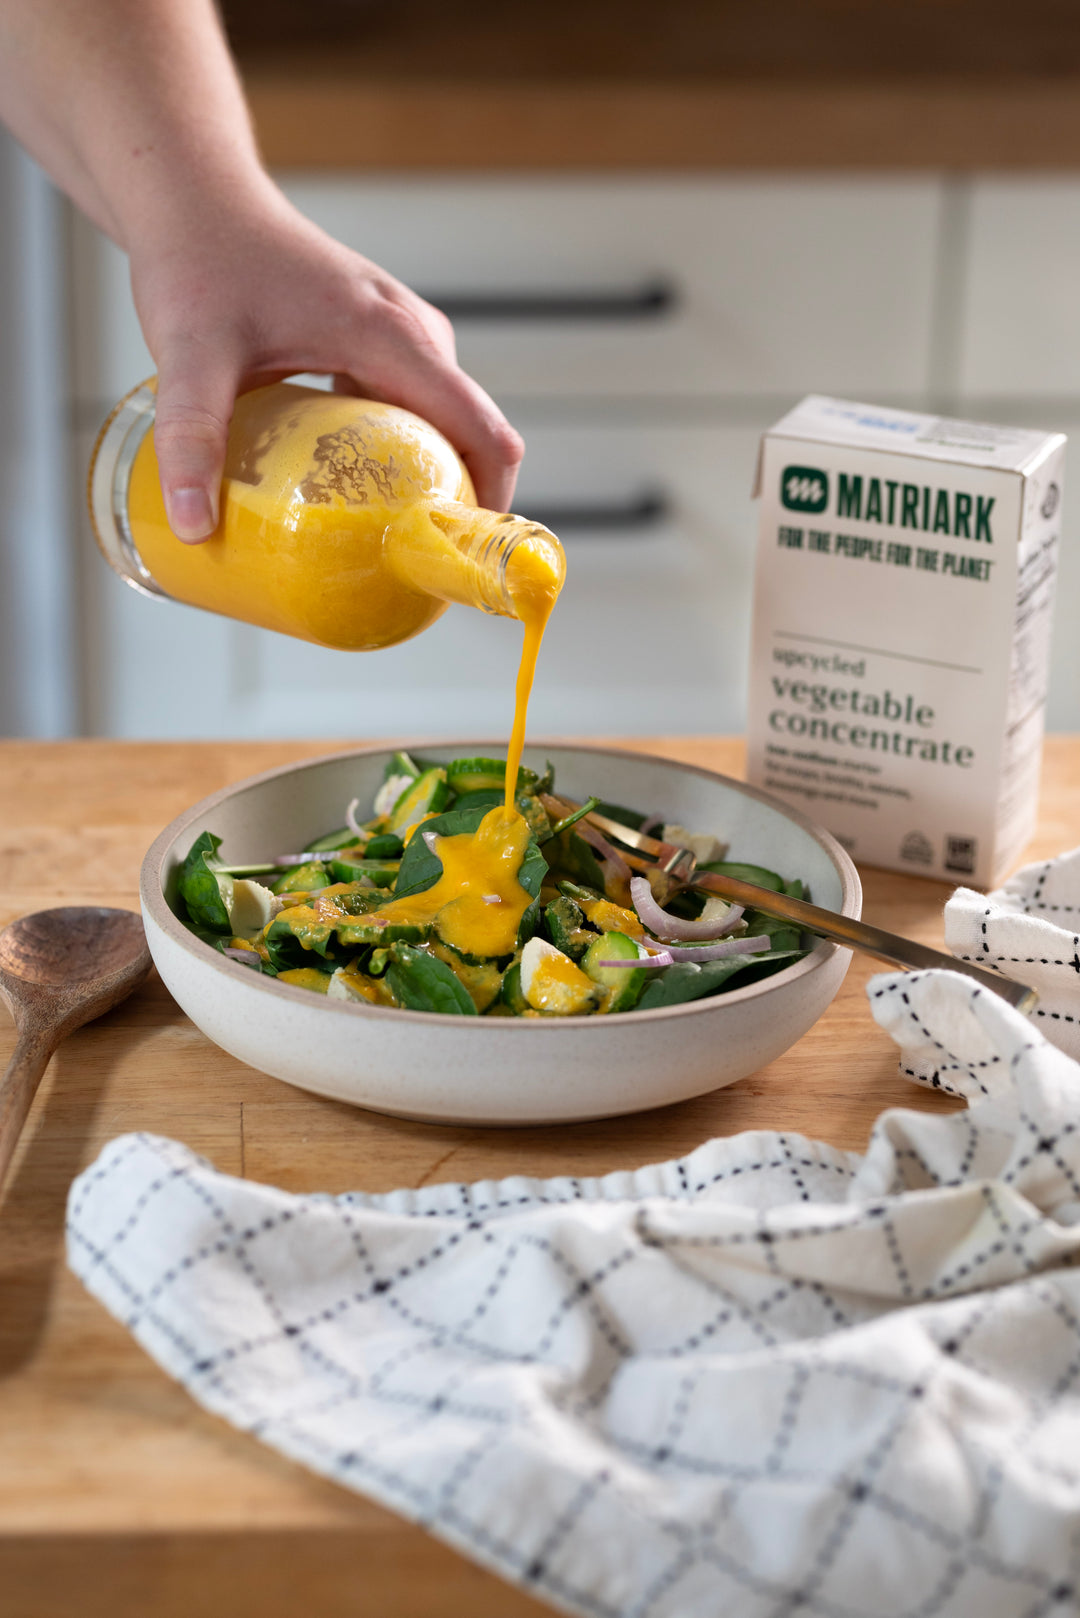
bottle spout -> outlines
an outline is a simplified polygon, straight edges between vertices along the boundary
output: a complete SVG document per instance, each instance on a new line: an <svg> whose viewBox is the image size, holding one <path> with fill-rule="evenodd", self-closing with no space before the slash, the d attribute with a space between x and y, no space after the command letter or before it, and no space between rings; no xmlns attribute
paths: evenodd
<svg viewBox="0 0 1080 1618"><path fill-rule="evenodd" d="M565 579L565 555L559 539L542 525L513 514L498 513L437 496L410 506L406 520L394 525L387 535L387 561L396 575L411 588L447 601L462 603L496 615L518 618L526 623L548 617Z"/></svg>

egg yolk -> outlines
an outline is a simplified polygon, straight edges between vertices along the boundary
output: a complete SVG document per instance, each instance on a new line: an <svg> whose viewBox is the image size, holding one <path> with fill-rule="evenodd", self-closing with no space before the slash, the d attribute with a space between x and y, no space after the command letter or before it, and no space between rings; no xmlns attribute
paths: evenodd
<svg viewBox="0 0 1080 1618"><path fill-rule="evenodd" d="M572 1015L585 1010L594 1000L596 985L569 957L554 955L542 957L535 967L525 996L529 1004L539 1011L567 1015Z"/></svg>

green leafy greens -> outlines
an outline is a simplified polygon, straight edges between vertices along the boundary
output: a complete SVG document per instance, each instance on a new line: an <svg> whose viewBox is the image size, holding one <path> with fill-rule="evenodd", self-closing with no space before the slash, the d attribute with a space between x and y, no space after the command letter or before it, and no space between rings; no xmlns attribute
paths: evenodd
<svg viewBox="0 0 1080 1618"><path fill-rule="evenodd" d="M398 834L389 824L394 812L376 814L357 830L333 831L305 845L305 860L272 866L223 868L218 856L222 840L203 831L187 853L179 878L179 910L194 934L215 949L234 954L233 921L241 871L266 872L264 900L249 884L243 893L259 926L242 935L253 948L243 951L243 964L329 994L430 1013L532 1017L573 1013L621 1013L679 1005L746 985L781 970L806 954L804 938L792 925L749 909L733 934L768 938L769 949L643 969L632 964L642 931L638 917L624 908L625 894L575 825L596 800L560 817L550 765L542 778L524 767L518 774L516 804L530 832L515 879L528 898L512 955L490 958L453 949L439 936L438 918L380 913L388 901L423 894L442 877L439 839L476 833L487 815L503 802L505 765L497 759L467 758L440 765L396 754L388 776L407 777L417 793L429 783L431 807L425 819ZM804 882L750 863L720 860L701 867L797 897L808 897ZM577 985L576 999L553 1007L535 987L542 963L561 959L565 980ZM664 906L673 917L698 919L706 902L700 891L683 887L673 892ZM639 828L647 817L635 809L599 802L600 811L630 828Z"/></svg>

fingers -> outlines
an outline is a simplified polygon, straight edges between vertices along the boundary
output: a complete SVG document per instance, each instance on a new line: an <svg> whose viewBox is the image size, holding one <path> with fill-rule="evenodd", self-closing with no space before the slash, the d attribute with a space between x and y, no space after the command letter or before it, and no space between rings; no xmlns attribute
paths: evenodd
<svg viewBox="0 0 1080 1618"><path fill-rule="evenodd" d="M510 510L519 469L524 455L524 441L483 389L464 373L457 371L436 380L427 416L457 447L470 473L479 504L493 511Z"/></svg>
<svg viewBox="0 0 1080 1618"><path fill-rule="evenodd" d="M479 505L501 512L510 509L525 443L482 388L457 367L425 362L424 356L416 354L410 364L402 363L388 383L381 386L381 395L410 409L432 423L457 449L470 473ZM390 399L390 391L396 391L397 396Z"/></svg>
<svg viewBox="0 0 1080 1618"><path fill-rule="evenodd" d="M501 512L509 508L524 452L524 442L483 388L459 368L454 357L452 330L440 313L408 293L409 302L391 301L380 310L377 323L367 327L367 341L352 373L363 390L375 391L378 397L411 410L431 422L455 446L469 470L480 505ZM377 331L382 340L370 341ZM443 341L442 326L450 335ZM438 326L427 317L437 316Z"/></svg>
<svg viewBox="0 0 1080 1618"><path fill-rule="evenodd" d="M238 380L237 368L224 354L215 354L205 346L186 341L164 351L160 363L154 439L168 521L175 535L185 543L197 543L209 537L217 525L228 425L235 399Z"/></svg>

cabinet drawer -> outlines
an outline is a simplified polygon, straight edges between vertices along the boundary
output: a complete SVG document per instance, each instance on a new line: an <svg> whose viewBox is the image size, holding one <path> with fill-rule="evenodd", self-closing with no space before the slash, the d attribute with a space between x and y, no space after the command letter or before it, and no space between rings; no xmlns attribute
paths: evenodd
<svg viewBox="0 0 1080 1618"><path fill-rule="evenodd" d="M538 396L775 396L815 390L868 396L920 395L928 384L932 291L941 192L933 182L896 179L775 181L683 180L349 180L288 177L285 189L303 211L337 238L366 254L452 312L462 364L502 400Z"/></svg>

